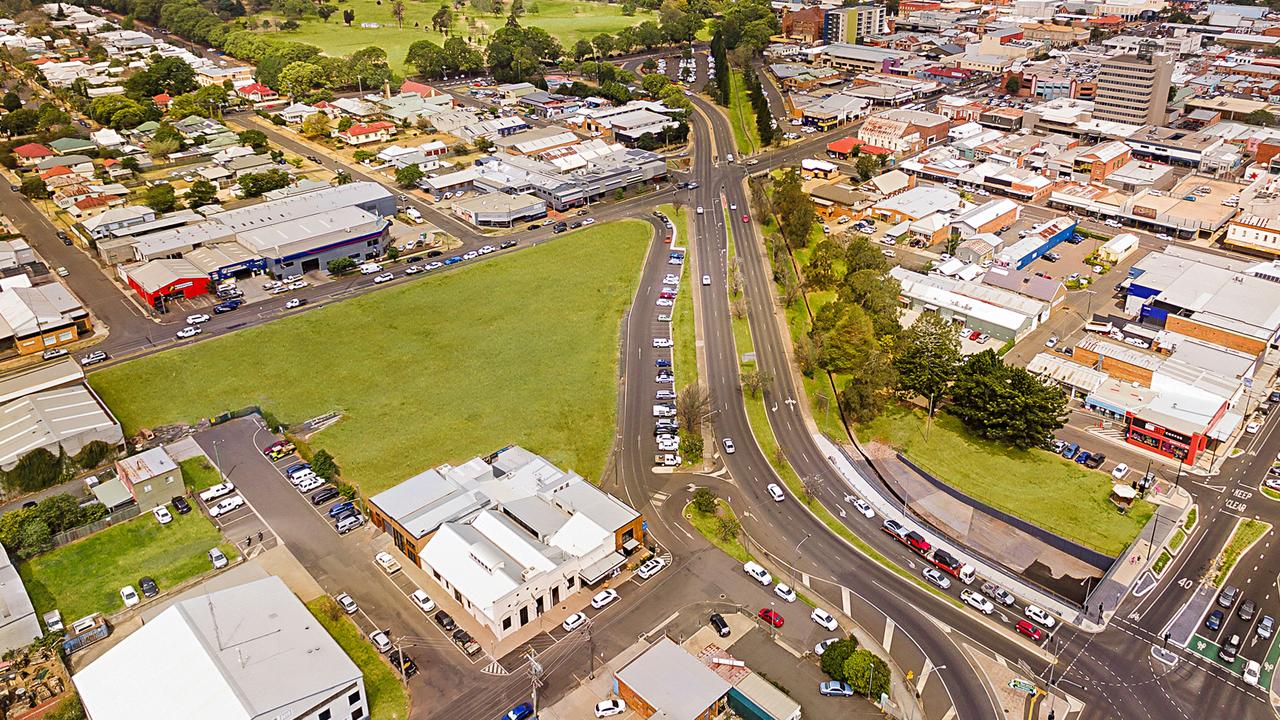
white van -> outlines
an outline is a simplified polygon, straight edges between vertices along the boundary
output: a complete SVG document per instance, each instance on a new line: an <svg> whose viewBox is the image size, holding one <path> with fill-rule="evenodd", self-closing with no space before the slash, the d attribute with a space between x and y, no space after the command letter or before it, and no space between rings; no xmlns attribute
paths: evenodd
<svg viewBox="0 0 1280 720"><path fill-rule="evenodd" d="M359 270L362 275L367 275L381 272L383 268L380 264L374 263L368 263L360 266Z"/></svg>
<svg viewBox="0 0 1280 720"><path fill-rule="evenodd" d="M772 584L773 580L770 574L760 565L753 561L748 561L743 566L743 570L762 585L767 586Z"/></svg>

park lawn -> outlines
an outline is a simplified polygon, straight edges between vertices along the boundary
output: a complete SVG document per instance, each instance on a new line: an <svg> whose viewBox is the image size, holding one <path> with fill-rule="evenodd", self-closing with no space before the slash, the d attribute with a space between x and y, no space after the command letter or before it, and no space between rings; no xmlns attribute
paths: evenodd
<svg viewBox="0 0 1280 720"><path fill-rule="evenodd" d="M677 389L699 383L699 373L696 361L696 330L690 262L684 262L678 273L681 281L678 287L678 297L673 310L670 330L674 345L672 358L677 379ZM683 206L677 207L670 204L664 204L658 208L672 223L675 229L673 246L686 248L686 254L692 250L692 244L688 235L687 212Z"/></svg>
<svg viewBox="0 0 1280 720"><path fill-rule="evenodd" d="M172 523L161 526L150 512L146 512L136 518L114 525L86 538L18 563L18 569L37 612L42 613L57 608L66 623L95 612L109 614L124 608L118 591L125 585L136 585L142 576L151 576L162 591L169 591L184 581L213 569L206 552L218 545L231 560L238 555L234 547L224 542L218 531L206 517L197 512L180 515L174 512Z"/></svg>
<svg viewBox="0 0 1280 720"><path fill-rule="evenodd" d="M736 537L726 540L720 536L718 518L724 517L737 521L736 516L731 507L722 499L717 498L717 513L703 513L691 504L686 506L686 514L691 524L711 543L731 557L741 562L746 562L753 559L751 554L741 543L740 539Z"/></svg>
<svg viewBox="0 0 1280 720"><path fill-rule="evenodd" d="M224 478L216 467L204 456L197 456L179 462L186 488L189 493L197 493L222 482Z"/></svg>
<svg viewBox="0 0 1280 720"><path fill-rule="evenodd" d="M313 450L328 449L342 469L344 479L373 495L427 468L484 455L510 444L519 444L589 478L597 478L614 435L619 322L632 297L652 229L648 223L626 221L597 225L559 237L556 241L381 290L200 343L142 358L92 374L90 381L131 434L140 428L195 420L255 404L288 425L335 410L344 418L309 441Z"/></svg>
<svg viewBox="0 0 1280 720"><path fill-rule="evenodd" d="M857 427L860 441L877 440L888 443L917 465L948 484L977 499L1063 537L1113 557L1120 555L1144 526L1154 510L1149 502L1138 501L1127 514L1119 514L1109 499L1112 482L1108 474L1091 470L1042 450L1022 451L975 437L955 418L943 412L936 414L926 442L924 412L892 403L879 418Z"/></svg>
<svg viewBox="0 0 1280 720"><path fill-rule="evenodd" d="M313 16L299 20L299 30L279 31L277 25L283 18L266 12L255 17L272 19L271 35L281 39L306 43L320 47L325 54L337 57L345 56L366 47L376 46L385 49L391 69L412 76L418 72L404 63L410 44L424 38L440 45L445 40L442 34L431 29L431 18L440 7L440 3L410 2L405 4L404 27L398 27L391 13L392 2L372 0L345 0L328 22ZM649 20L657 20L656 12L639 9L631 16L622 15L622 5L584 0L526 0L526 9L537 9L536 13L528 12L519 19L523 25L542 27L570 53L577 39L589 39L601 33L614 33ZM455 9L454 33L482 47L490 34L505 24L507 15L480 14L469 6ZM355 10L355 20L350 28L341 22L342 9ZM378 28L363 28L361 23L378 23Z"/></svg>
<svg viewBox="0 0 1280 720"><path fill-rule="evenodd" d="M737 149L742 156L755 153L761 146L754 112L741 72L735 69L730 75L730 103L726 111L730 121Z"/></svg>
<svg viewBox="0 0 1280 720"><path fill-rule="evenodd" d="M337 608L333 598L321 595L306 604L310 611L361 671L370 710L370 720L403 720L408 717L408 699L405 689L393 668L362 635L358 628Z"/></svg>

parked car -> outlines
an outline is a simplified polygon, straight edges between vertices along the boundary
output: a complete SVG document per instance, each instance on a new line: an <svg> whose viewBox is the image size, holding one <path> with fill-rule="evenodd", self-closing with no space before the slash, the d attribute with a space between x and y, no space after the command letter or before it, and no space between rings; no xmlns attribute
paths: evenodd
<svg viewBox="0 0 1280 720"><path fill-rule="evenodd" d="M104 351L94 351L81 358L80 363L83 367L87 367L108 360L110 356Z"/></svg>
<svg viewBox="0 0 1280 720"><path fill-rule="evenodd" d="M449 614L442 610L436 613L433 619L441 628L447 632L453 630L457 627L455 622Z"/></svg>
<svg viewBox="0 0 1280 720"><path fill-rule="evenodd" d="M215 505L209 507L209 513L211 517L217 517L224 515L244 506L245 502L241 496L236 495L224 499L220 501Z"/></svg>
<svg viewBox="0 0 1280 720"><path fill-rule="evenodd" d="M181 496L175 496L170 500L176 512L181 515L188 514L192 510L191 506L185 497Z"/></svg>
<svg viewBox="0 0 1280 720"><path fill-rule="evenodd" d="M562 629L568 632L573 632L585 625L588 619L584 613L580 612L570 615L562 624Z"/></svg>
<svg viewBox="0 0 1280 720"><path fill-rule="evenodd" d="M228 560L219 548L212 548L207 553L215 570L228 566Z"/></svg>
<svg viewBox="0 0 1280 720"><path fill-rule="evenodd" d="M521 703L505 714L501 720L527 720L533 716L533 706L529 703Z"/></svg>
<svg viewBox="0 0 1280 720"><path fill-rule="evenodd" d="M762 608L758 613L758 617L775 628L781 628L784 624L785 620L779 613L769 608Z"/></svg>
<svg viewBox="0 0 1280 720"><path fill-rule="evenodd" d="M598 702L594 709L595 718L604 718L619 715L626 712L627 707L624 701L620 699L611 699Z"/></svg>
<svg viewBox="0 0 1280 720"><path fill-rule="evenodd" d="M1208 630L1215 631L1220 629L1225 618L1224 612L1220 609L1215 609L1206 617L1205 626Z"/></svg>
<svg viewBox="0 0 1280 720"><path fill-rule="evenodd" d="M154 579L148 576L144 576L138 580L139 589L144 597L148 598L155 597L159 592L158 587Z"/></svg>
<svg viewBox="0 0 1280 720"><path fill-rule="evenodd" d="M173 519L171 514L165 506L161 505L153 508L152 512L159 524L164 525L169 524Z"/></svg>
<svg viewBox="0 0 1280 720"><path fill-rule="evenodd" d="M666 561L661 558L653 558L641 565L636 574L643 579L647 579L654 576L666 566Z"/></svg>
<svg viewBox="0 0 1280 720"><path fill-rule="evenodd" d="M619 595L616 590L609 588L597 593L591 600L591 606L596 609L601 609L605 607L618 599Z"/></svg>
<svg viewBox="0 0 1280 720"><path fill-rule="evenodd" d="M819 688L820 694L824 696L843 697L852 697L854 693L851 686L847 682L832 680L820 683Z"/></svg>
<svg viewBox="0 0 1280 720"><path fill-rule="evenodd" d="M712 613L709 617L709 622L720 637L726 637L730 635L731 631L727 623L719 613Z"/></svg>
<svg viewBox="0 0 1280 720"><path fill-rule="evenodd" d="M348 593L342 593L335 597L335 600L340 607L348 614L354 614L359 610L358 606L354 600Z"/></svg>
<svg viewBox="0 0 1280 720"><path fill-rule="evenodd" d="M139 604L140 600L139 596L132 586L126 585L120 589L119 593L126 608L132 607Z"/></svg>
<svg viewBox="0 0 1280 720"><path fill-rule="evenodd" d="M393 646L386 631L382 630L376 630L369 635L370 643L381 653L387 653Z"/></svg>
<svg viewBox="0 0 1280 720"><path fill-rule="evenodd" d="M325 486L312 494L310 500L313 505L318 506L339 496L339 492L334 486Z"/></svg>
<svg viewBox="0 0 1280 720"><path fill-rule="evenodd" d="M42 360L49 360L54 359L68 355L70 353L64 348L56 348L52 349L46 350L42 353Z"/></svg>
<svg viewBox="0 0 1280 720"><path fill-rule="evenodd" d="M374 558L375 562L386 574L391 575L401 570L401 564L389 553L384 551L376 554Z"/></svg>
<svg viewBox="0 0 1280 720"><path fill-rule="evenodd" d="M784 583L780 583L775 586L774 591L777 596L788 603L795 602L797 598L795 591L788 585Z"/></svg>

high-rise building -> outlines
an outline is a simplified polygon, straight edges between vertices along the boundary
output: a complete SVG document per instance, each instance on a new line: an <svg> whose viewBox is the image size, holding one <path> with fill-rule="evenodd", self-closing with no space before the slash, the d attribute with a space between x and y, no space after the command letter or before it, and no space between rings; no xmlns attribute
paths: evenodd
<svg viewBox="0 0 1280 720"><path fill-rule="evenodd" d="M1104 60L1096 79L1097 87L1094 102L1094 118L1136 125L1161 125L1165 123L1167 104L1175 58L1170 53L1154 52L1156 45L1143 45L1137 53L1117 55Z"/></svg>
<svg viewBox="0 0 1280 720"><path fill-rule="evenodd" d="M882 5L860 5L853 7L837 9L826 13L824 20L824 40L833 43L856 43L859 39L870 36L888 34L889 30L886 8Z"/></svg>

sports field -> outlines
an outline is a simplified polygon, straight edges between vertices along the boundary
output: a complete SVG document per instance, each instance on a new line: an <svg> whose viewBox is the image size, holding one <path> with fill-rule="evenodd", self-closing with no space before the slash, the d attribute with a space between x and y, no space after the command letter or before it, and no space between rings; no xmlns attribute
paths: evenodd
<svg viewBox="0 0 1280 720"><path fill-rule="evenodd" d="M652 229L647 223L623 220L568 233L551 242L370 293L284 319L92 373L89 380L132 434L137 428L190 421L256 403L284 423L294 423L334 410L344 419L315 436L311 446L330 450L347 478L371 495L442 462L460 462L516 442L589 479L597 479L614 433L619 322L633 294Z"/></svg>
<svg viewBox="0 0 1280 720"><path fill-rule="evenodd" d="M417 40L428 39L440 45L445 37L431 28L431 19L441 5L437 2L406 2L403 28L398 26L391 13L391 2L387 0L346 0L327 22L313 16L299 20L300 29L281 33L275 26L282 18L265 13L255 17L272 19L272 36L316 45L330 56L344 56L368 46L378 46L386 51L391 66L399 72L413 75L416 71L404 65L404 59L410 45ZM591 38L601 33L613 33L658 17L655 12L639 9L631 16L622 15L622 5L582 0L525 0L526 13L519 19L523 25L541 27L557 39L568 52L579 38ZM481 46L486 37L506 22L506 15L481 14L469 6L456 10L452 33ZM349 28L341 22L342 10L355 10L355 20ZM363 27L367 23L374 23L378 27Z"/></svg>

